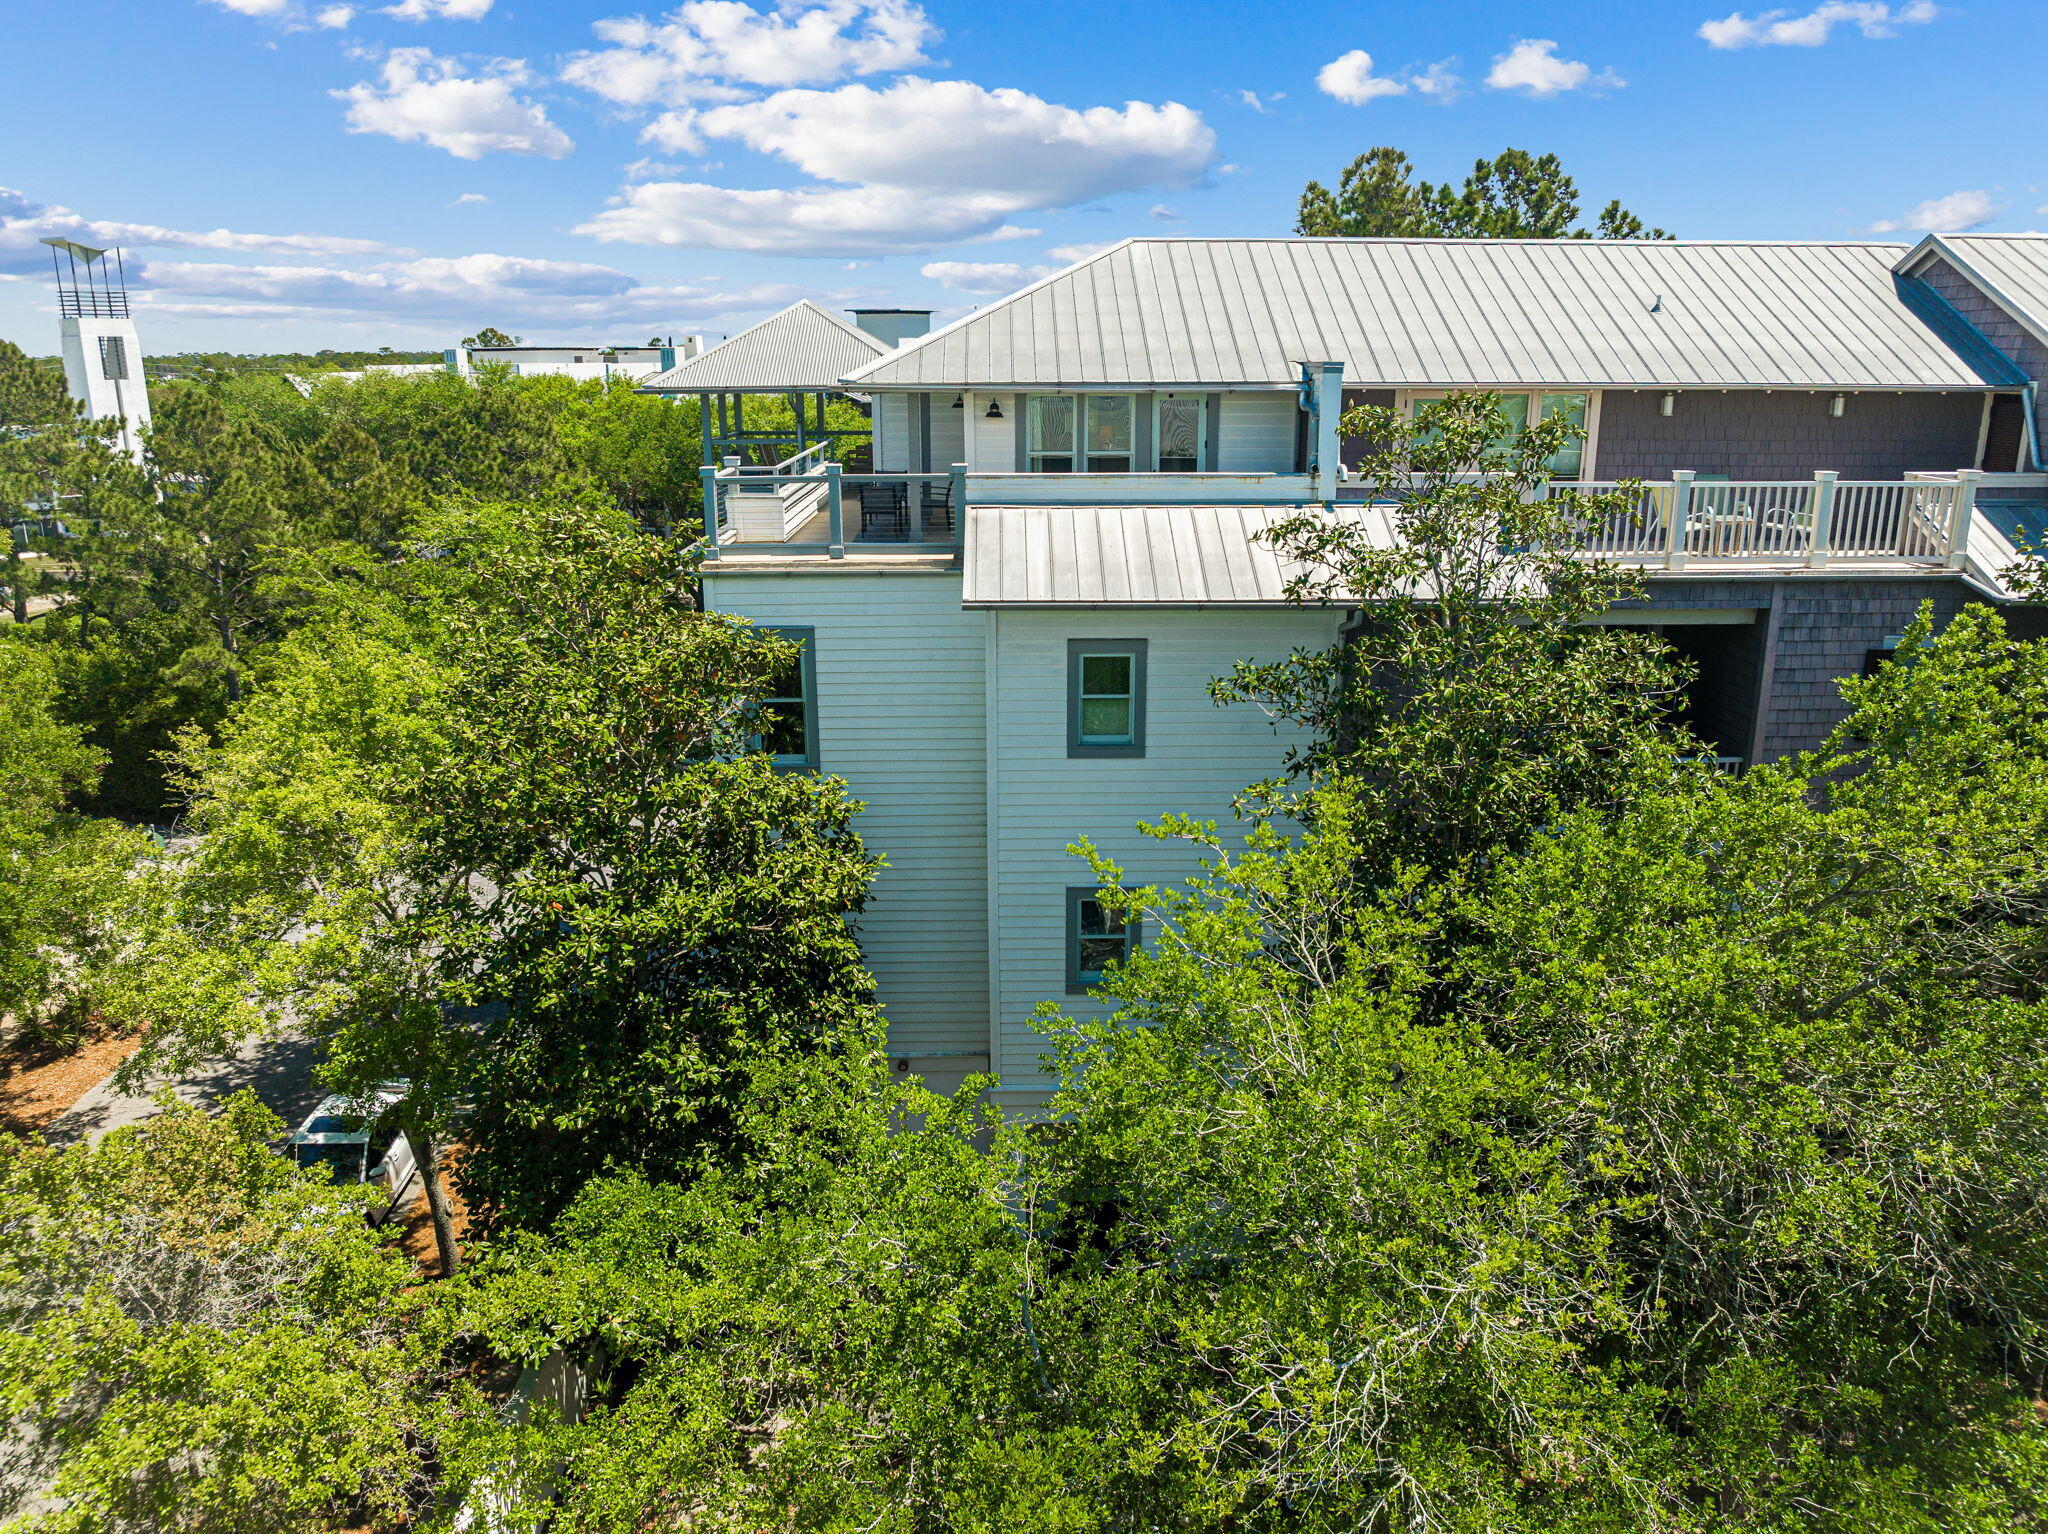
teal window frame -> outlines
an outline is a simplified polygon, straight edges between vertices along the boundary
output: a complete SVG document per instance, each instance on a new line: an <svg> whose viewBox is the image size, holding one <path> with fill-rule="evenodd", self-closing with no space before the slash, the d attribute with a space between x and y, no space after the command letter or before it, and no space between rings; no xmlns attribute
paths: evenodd
<svg viewBox="0 0 2048 1534"><path fill-rule="evenodd" d="M1069 639L1067 646L1067 754L1070 759L1105 758L1143 758L1146 752L1147 677L1148 643L1140 638L1113 639ZM1083 731L1084 683L1085 661L1091 657L1125 656L1130 663L1128 697L1130 704L1130 728L1128 740L1088 740Z"/></svg>
<svg viewBox="0 0 2048 1534"><path fill-rule="evenodd" d="M817 770L819 763L815 658L815 628L805 626L761 625L763 631L802 643L798 664L799 695L775 695L759 699L759 706L798 704L797 716L801 722L804 749L801 754L773 753L772 760L779 770L796 772ZM767 750L767 738L756 736L759 749Z"/></svg>
<svg viewBox="0 0 2048 1534"><path fill-rule="evenodd" d="M1099 966L1092 969L1084 966L1082 954L1083 937L1104 941L1120 937L1122 945L1118 963L1128 962L1130 956L1143 942L1143 923L1135 914L1123 922L1117 932L1084 933L1085 907L1095 905L1105 926L1113 919L1099 904L1100 887L1092 885L1066 888L1065 988L1068 995L1085 995L1101 983L1105 970Z"/></svg>

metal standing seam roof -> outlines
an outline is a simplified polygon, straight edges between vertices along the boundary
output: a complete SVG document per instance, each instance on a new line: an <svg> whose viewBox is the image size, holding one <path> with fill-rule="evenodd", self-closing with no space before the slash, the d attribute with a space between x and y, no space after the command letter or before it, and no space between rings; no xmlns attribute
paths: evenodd
<svg viewBox="0 0 2048 1534"><path fill-rule="evenodd" d="M1864 242L1138 238L1123 242L858 369L845 382L863 389L1285 386L1298 381L1301 361L1342 360L1347 384L1474 388L1522 384L1656 388L1977 389L1987 381L1913 314L1897 293L1892 272L1906 245Z"/></svg>
<svg viewBox="0 0 2048 1534"><path fill-rule="evenodd" d="M889 349L864 331L808 300L802 300L669 370L647 379L640 388L668 392L690 392L723 390L776 392L837 390L839 378L887 354Z"/></svg>
<svg viewBox="0 0 2048 1534"><path fill-rule="evenodd" d="M1929 236L1898 264L1903 271L1917 264L1922 253L1940 254L1987 294L2042 339L2048 342L2048 234L1944 234Z"/></svg>
<svg viewBox="0 0 2048 1534"><path fill-rule="evenodd" d="M1285 602L1287 581L1304 569L1254 537L1299 508L1268 506L1195 505L1044 506L973 507L966 523L962 599L964 607L1084 605L1127 606L1261 606ZM1371 524L1391 546L1393 525L1383 508L1362 506L1339 513Z"/></svg>
<svg viewBox="0 0 2048 1534"><path fill-rule="evenodd" d="M964 607L1260 607L1286 604L1288 581L1307 567L1282 557L1257 535L1302 509L1284 506L994 505L971 507L966 518L962 602ZM2005 601L2013 597L2002 576L2018 557L2001 517L1986 513L1973 519L1962 579ZM1324 513L1359 521L1372 544L1392 548L1398 536L1392 507L1367 503ZM1692 579L1741 573L1782 578L1788 566L1740 560L1694 560L1682 573ZM1923 563L1858 561L1851 569L1863 578L1880 571L1926 578L1944 573Z"/></svg>

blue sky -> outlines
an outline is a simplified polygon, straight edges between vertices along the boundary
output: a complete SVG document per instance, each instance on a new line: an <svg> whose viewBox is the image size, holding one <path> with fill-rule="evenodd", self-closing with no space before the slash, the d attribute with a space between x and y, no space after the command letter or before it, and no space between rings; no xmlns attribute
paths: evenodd
<svg viewBox="0 0 2048 1534"><path fill-rule="evenodd" d="M8 9L9 86L0 105L0 335L41 353L56 345L43 233L126 247L149 350L443 346L487 322L537 340L629 341L657 333L728 332L802 295L836 307L881 301L959 312L1086 250L1130 234L1285 234L1302 184L1377 143L1400 145L1435 179L1507 146L1560 154L1593 211L1610 196L1683 237L1910 239L1919 228L2048 229L2048 140L2036 77L2048 26L2041 0L1808 0L1763 12L1711 0L1519 7L1441 0L1426 5L1040 4L890 0L688 0L672 8L530 0L76 0Z"/></svg>

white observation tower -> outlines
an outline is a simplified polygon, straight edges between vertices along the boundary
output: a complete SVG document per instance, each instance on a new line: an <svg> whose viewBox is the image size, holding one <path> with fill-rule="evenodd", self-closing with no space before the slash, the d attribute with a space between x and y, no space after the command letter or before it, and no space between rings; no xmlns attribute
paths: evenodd
<svg viewBox="0 0 2048 1534"><path fill-rule="evenodd" d="M62 352L68 389L93 419L118 418L121 447L139 461L142 450L141 431L151 422L141 350L130 309L120 251L95 249L61 238L46 238L41 242L51 247L60 307Z"/></svg>

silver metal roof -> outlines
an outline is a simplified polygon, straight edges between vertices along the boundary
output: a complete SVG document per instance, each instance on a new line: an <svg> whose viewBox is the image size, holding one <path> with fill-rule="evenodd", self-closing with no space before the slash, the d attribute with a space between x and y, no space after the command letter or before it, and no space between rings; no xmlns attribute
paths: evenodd
<svg viewBox="0 0 2048 1534"><path fill-rule="evenodd" d="M1901 244L1494 240L1130 239L902 348L850 376L861 389L1291 385L1302 361L1342 360L1346 384L1445 387L1545 384L1624 387L1969 389L1984 386L1978 373L1916 318L1896 293L1892 268L1907 248Z"/></svg>
<svg viewBox="0 0 2048 1534"><path fill-rule="evenodd" d="M1302 568L1253 536L1295 512L1295 508L1269 506L1066 506L974 506L966 519L962 598L964 606L1246 606L1284 603L1287 580ZM1342 513L1371 522L1391 545L1393 527L1384 508L1362 506Z"/></svg>
<svg viewBox="0 0 2048 1534"><path fill-rule="evenodd" d="M2048 234L1944 234L1927 237L1900 265L1902 270L1911 270L1923 253L1940 254L1968 277L1990 297L2044 340L2048 340Z"/></svg>
<svg viewBox="0 0 2048 1534"><path fill-rule="evenodd" d="M837 389L837 379L885 355L889 349L854 325L807 300L802 300L672 369L650 378L641 385L642 390L689 392L727 390L787 392Z"/></svg>

